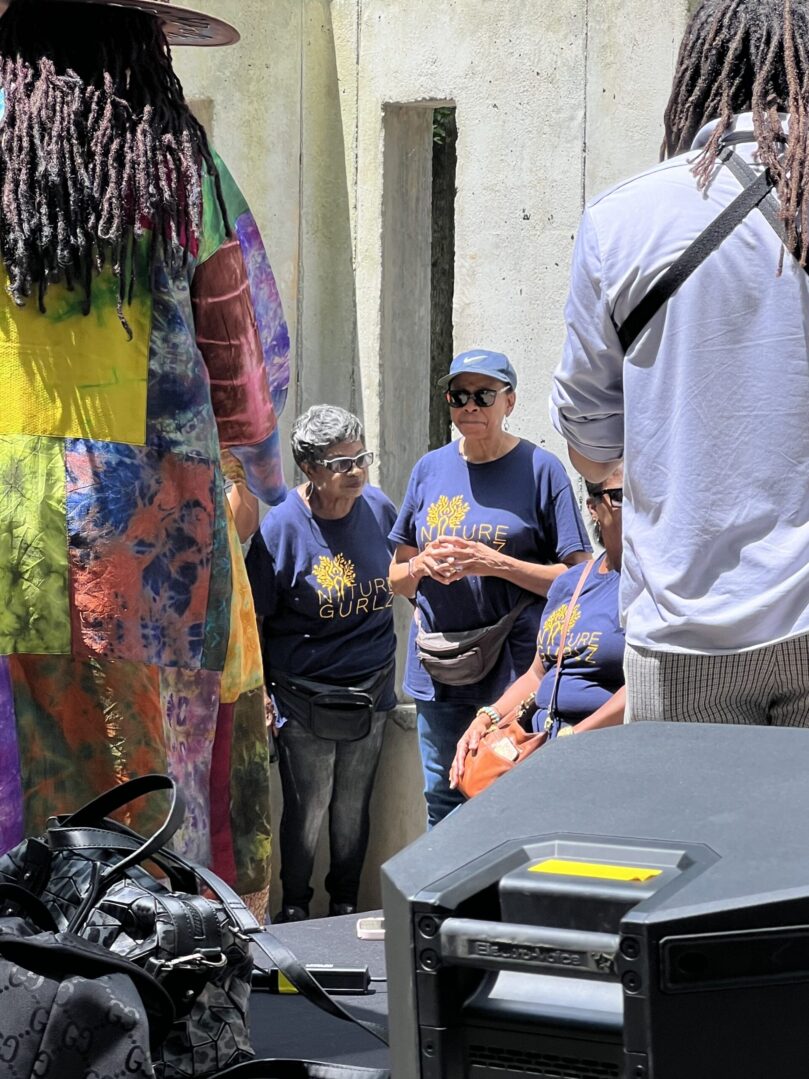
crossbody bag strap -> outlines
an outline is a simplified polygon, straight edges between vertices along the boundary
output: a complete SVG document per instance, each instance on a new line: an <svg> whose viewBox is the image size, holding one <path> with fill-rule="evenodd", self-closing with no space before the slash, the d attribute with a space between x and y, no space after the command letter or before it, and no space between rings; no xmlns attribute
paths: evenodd
<svg viewBox="0 0 809 1079"><path fill-rule="evenodd" d="M617 329L618 337L625 354L654 316L691 275L749 214L766 199L773 185L769 171L765 169L712 221L678 259L668 268ZM728 149L720 160L726 165L734 155L732 150Z"/></svg>
<svg viewBox="0 0 809 1079"><path fill-rule="evenodd" d="M596 563L596 559L591 559L585 566L570 600L562 630L557 657L553 690L548 711L548 718L551 719L555 713L559 684L559 678L564 657L564 649L568 632L576 605L589 575Z"/></svg>
<svg viewBox="0 0 809 1079"><path fill-rule="evenodd" d="M384 1044L388 1044L388 1032L382 1025L370 1020L361 1020L345 1008L324 990L294 953L268 930L249 933L253 949L254 959L259 952L270 961L271 967L279 970L302 996L319 1008L336 1018L354 1023L367 1031Z"/></svg>
<svg viewBox="0 0 809 1079"><path fill-rule="evenodd" d="M783 221L780 216L780 208L771 188L757 208L762 214L778 236L782 243L786 244L786 231ZM743 187L747 187L759 178L759 174L740 155L734 152L727 159L725 163L730 171Z"/></svg>

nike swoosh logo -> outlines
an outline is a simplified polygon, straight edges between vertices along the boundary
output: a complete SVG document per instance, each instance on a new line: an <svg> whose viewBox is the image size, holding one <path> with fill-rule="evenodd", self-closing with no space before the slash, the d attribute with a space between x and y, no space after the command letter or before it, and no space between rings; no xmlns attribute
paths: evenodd
<svg viewBox="0 0 809 1079"><path fill-rule="evenodd" d="M465 365L487 359L484 355L471 356L473 357L464 358L463 362Z"/></svg>

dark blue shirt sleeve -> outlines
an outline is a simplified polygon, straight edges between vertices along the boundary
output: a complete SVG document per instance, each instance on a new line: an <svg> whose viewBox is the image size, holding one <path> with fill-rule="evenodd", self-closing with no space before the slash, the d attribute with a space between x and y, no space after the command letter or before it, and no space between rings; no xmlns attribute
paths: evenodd
<svg viewBox="0 0 809 1079"><path fill-rule="evenodd" d="M246 558L246 565L257 617L266 617L274 615L278 605L278 591L274 560L269 551L260 530L254 536Z"/></svg>
<svg viewBox="0 0 809 1079"><path fill-rule="evenodd" d="M562 463L554 457L548 464L545 474L537 485L537 517L549 549L555 553L555 558L559 561L578 551L591 552L592 548L572 486Z"/></svg>

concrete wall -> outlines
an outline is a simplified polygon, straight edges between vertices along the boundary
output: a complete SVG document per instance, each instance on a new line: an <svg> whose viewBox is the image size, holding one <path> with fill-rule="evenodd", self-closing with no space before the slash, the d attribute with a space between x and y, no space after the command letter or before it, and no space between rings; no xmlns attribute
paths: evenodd
<svg viewBox="0 0 809 1079"><path fill-rule="evenodd" d="M257 214L276 270L294 345L294 389L284 421L285 429L299 408L326 399L353 409L364 417L369 445L383 452L375 477L394 499L401 497L412 463L426 449L428 403L430 113L437 104L455 104L458 122L454 334L456 350L481 345L507 350L521 375L520 393L512 429L562 453L546 415L549 379L563 343L563 308L572 243L584 202L601 188L655 161L662 134L662 112L690 0L443 0L198 0L199 5L234 21L243 31L243 43L228 50L178 50L178 66L190 97L213 100L213 135ZM406 711L391 725L375 801L375 827L362 898L377 903L375 871L380 860L418 832L424 818L415 736ZM402 628L410 612L404 604L397 615Z"/></svg>

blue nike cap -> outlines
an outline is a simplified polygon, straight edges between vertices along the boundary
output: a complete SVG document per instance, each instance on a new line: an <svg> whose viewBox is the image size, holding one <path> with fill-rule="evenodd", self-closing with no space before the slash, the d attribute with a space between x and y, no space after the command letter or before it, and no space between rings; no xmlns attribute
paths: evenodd
<svg viewBox="0 0 809 1079"><path fill-rule="evenodd" d="M453 360L450 367L449 373L440 379L437 384L439 389L446 389L454 377L464 373L483 374L509 384L512 389L516 389L517 381L516 373L506 354L483 349L474 349L459 354Z"/></svg>

